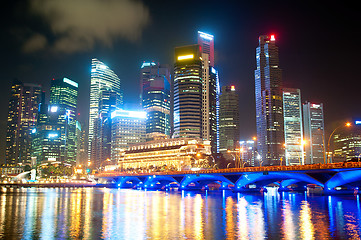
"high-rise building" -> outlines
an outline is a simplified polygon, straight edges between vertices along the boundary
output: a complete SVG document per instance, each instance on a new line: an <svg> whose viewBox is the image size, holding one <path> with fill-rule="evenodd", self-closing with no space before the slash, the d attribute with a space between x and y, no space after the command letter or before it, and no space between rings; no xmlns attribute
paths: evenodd
<svg viewBox="0 0 361 240"><path fill-rule="evenodd" d="M39 110L38 119L36 128L32 130L33 137L31 159L33 164L40 164L46 162L61 162L65 161L65 141L63 136L62 138L62 132L64 133L64 121L59 121L62 115L58 106L54 105L50 106L43 101L40 105Z"/></svg>
<svg viewBox="0 0 361 240"><path fill-rule="evenodd" d="M58 125L59 131L58 138L59 136L61 141L60 152L60 162L76 163L76 120L77 106L78 88L78 84L74 81L67 78L61 78L59 79L54 79L51 81L50 94L50 111L52 114L57 116L57 121L52 123Z"/></svg>
<svg viewBox="0 0 361 240"><path fill-rule="evenodd" d="M335 133L333 137L333 150L334 148L332 162L348 161L352 159L357 159L357 161L360 161L361 155L361 126L358 124L353 125L355 126L341 128L337 131Z"/></svg>
<svg viewBox="0 0 361 240"><path fill-rule="evenodd" d="M223 86L220 97L219 124L219 142L220 144L219 151L224 154L228 150L232 151L239 147L240 135L240 127L239 104L239 97L236 91L235 86Z"/></svg>
<svg viewBox="0 0 361 240"><path fill-rule="evenodd" d="M213 67L215 66L214 63L214 36L200 31L198 31L198 43L201 47L201 52L207 54L208 54L209 65Z"/></svg>
<svg viewBox="0 0 361 240"><path fill-rule="evenodd" d="M35 128L37 121L38 106L41 100L41 86L36 84L23 83L14 79L11 89L11 94L9 102L9 108L7 124L6 147L6 164L27 164L31 163L31 146L32 138L31 131Z"/></svg>
<svg viewBox="0 0 361 240"><path fill-rule="evenodd" d="M147 114L146 127L147 140L168 137L169 139L171 130L170 113L170 71L168 66L157 64L153 62L144 62L141 67L141 101L143 109Z"/></svg>
<svg viewBox="0 0 361 240"><path fill-rule="evenodd" d="M91 151L91 144L93 140L94 134L94 127L95 121L99 116L99 104L101 93L104 89L108 89L106 90L112 91L119 95L119 103L121 107L123 100L121 88L121 82L118 76L106 65L102 62L95 58L93 58L92 61L91 75L90 92L89 129L88 136L89 145L88 152ZM89 153L89 157L91 156L90 152Z"/></svg>
<svg viewBox="0 0 361 240"><path fill-rule="evenodd" d="M112 122L111 131L111 160L115 163L121 158L123 153L133 144L141 143L146 141L146 112L142 111L130 111L119 109L111 113Z"/></svg>
<svg viewBox="0 0 361 240"><path fill-rule="evenodd" d="M323 103L317 103L319 104L307 102L303 104L304 136L306 142L305 147L306 154L305 164L311 164L324 163L326 158L325 151L324 124Z"/></svg>
<svg viewBox="0 0 361 240"><path fill-rule="evenodd" d="M285 165L300 165L304 164L303 128L302 123L301 97L300 89L286 88L283 91L283 101L284 123L285 145Z"/></svg>
<svg viewBox="0 0 361 240"><path fill-rule="evenodd" d="M94 167L100 167L100 164L107 159L110 159L111 155L111 128L112 122L111 113L115 111L120 105L119 93L106 89L101 89L99 97L98 118L94 119L93 138L91 145L91 153L90 160L93 164Z"/></svg>
<svg viewBox="0 0 361 240"><path fill-rule="evenodd" d="M283 112L282 89L282 72L279 66L278 48L275 43L276 41L274 35L269 36L263 35L259 37L259 45L256 50L256 56L257 68L255 71L255 86L256 108L257 141L258 145L258 151L265 166L266 165L279 165L284 156L284 149Z"/></svg>
<svg viewBox="0 0 361 240"><path fill-rule="evenodd" d="M202 138L207 141L211 141L212 153L219 152L219 132L218 117L219 95L220 89L218 75L218 71L214 67L214 36L203 32L198 31L198 44L200 47L202 62L202 129Z"/></svg>
<svg viewBox="0 0 361 240"><path fill-rule="evenodd" d="M174 94L174 114L173 118L174 126L173 138L191 138L202 139L202 86L203 82L202 77L203 77L202 70L202 59L199 45L189 45L191 46L177 47L175 50L174 81L173 85L174 91L173 96Z"/></svg>

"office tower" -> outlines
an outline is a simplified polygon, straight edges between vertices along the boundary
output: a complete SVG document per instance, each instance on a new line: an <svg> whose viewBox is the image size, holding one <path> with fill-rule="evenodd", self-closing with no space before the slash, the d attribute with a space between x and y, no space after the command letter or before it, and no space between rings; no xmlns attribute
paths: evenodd
<svg viewBox="0 0 361 240"><path fill-rule="evenodd" d="M98 114L98 118L94 119L93 132L93 139L91 145L91 151L90 160L94 167L99 167L102 162L111 157L111 128L112 122L111 113L115 111L120 105L120 101L119 94L109 89L104 88L100 90L99 99Z"/></svg>
<svg viewBox="0 0 361 240"><path fill-rule="evenodd" d="M219 142L220 144L219 151L224 154L228 150L232 151L239 147L240 133L240 127L239 104L239 97L236 91L235 86L223 86L220 97L219 124Z"/></svg>
<svg viewBox="0 0 361 240"><path fill-rule="evenodd" d="M94 122L99 116L99 102L100 96L102 89L107 89L116 93L119 95L119 101L121 106L123 102L123 96L121 90L121 82L118 76L106 65L102 62L95 58L93 58L92 61L91 75L90 92L89 129L88 135L89 147L88 151L92 150L91 149L91 143L93 139L94 133ZM89 151L89 157L91 155Z"/></svg>
<svg viewBox="0 0 361 240"><path fill-rule="evenodd" d="M78 84L74 81L67 78L61 78L59 79L54 79L51 81L50 94L50 112L52 123L58 126L57 135L60 139L61 143L60 148L60 159L56 159L61 162L76 163L76 118L77 106L78 88Z"/></svg>
<svg viewBox="0 0 361 240"><path fill-rule="evenodd" d="M189 45L191 46L177 47L175 50L174 81L173 85L174 91L173 96L174 94L174 114L173 118L174 124L174 129L173 138L193 138L202 139L202 62L200 49L200 45Z"/></svg>
<svg viewBox="0 0 361 240"><path fill-rule="evenodd" d="M170 114L170 71L168 66L157 64L153 62L144 62L141 67L141 81L140 79L141 87L140 91L141 93L141 101L143 109L147 114L146 127L147 140L150 140L160 138L169 138L171 129Z"/></svg>
<svg viewBox="0 0 361 240"><path fill-rule="evenodd" d="M38 119L36 128L34 128L32 132L33 136L32 149L31 158L33 165L48 162L60 162L65 160L65 144L64 137L62 137L62 132L64 132L64 121L59 121L62 115L58 106L54 105L50 107L44 102L42 102L39 107Z"/></svg>
<svg viewBox="0 0 361 240"><path fill-rule="evenodd" d="M9 102L9 109L7 123L6 148L6 164L27 164L31 163L31 159L30 155L31 151L31 145L32 137L31 132L35 127L37 119L38 106L41 100L41 86L36 84L23 83L14 79L11 89L11 94Z"/></svg>
<svg viewBox="0 0 361 240"><path fill-rule="evenodd" d="M356 124L351 127L345 128L339 128L335 133L333 137L333 157L332 162L336 162L347 161L354 159L360 162L361 158L361 125Z"/></svg>
<svg viewBox="0 0 361 240"><path fill-rule="evenodd" d="M219 151L219 140L218 117L219 93L220 91L219 86L218 71L214 67L214 36L203 32L198 31L198 45L200 45L200 48L202 60L202 89L203 87L202 96L202 136L203 140L211 141L212 150L213 154Z"/></svg>
<svg viewBox="0 0 361 240"><path fill-rule="evenodd" d="M202 46L201 47L201 52L207 54L208 54L209 57L208 58L210 66L214 67L214 36L200 31L198 31L198 45Z"/></svg>
<svg viewBox="0 0 361 240"><path fill-rule="evenodd" d="M283 91L283 101L284 123L285 145L285 165L300 165L304 164L304 150L302 118L301 101L301 96L300 89L286 88Z"/></svg>
<svg viewBox="0 0 361 240"><path fill-rule="evenodd" d="M282 80L281 78L282 72L279 66L278 48L275 44L275 39L274 35L269 36L263 35L259 37L259 45L256 50L256 56L257 68L255 71L255 86L256 108L256 116L258 151L261 157L261 161L266 165L279 165L284 155L283 109L282 92Z"/></svg>
<svg viewBox="0 0 361 240"><path fill-rule="evenodd" d="M126 150L131 146L129 145L145 142L146 138L146 112L142 111L130 111L119 109L111 113L112 122L111 131L111 159L114 163L120 159L125 150Z"/></svg>
<svg viewBox="0 0 361 240"><path fill-rule="evenodd" d="M306 141L305 148L306 153L305 164L311 164L324 163L326 158L325 153L324 123L323 104L321 103L319 104L307 102L303 104L304 135L305 141Z"/></svg>

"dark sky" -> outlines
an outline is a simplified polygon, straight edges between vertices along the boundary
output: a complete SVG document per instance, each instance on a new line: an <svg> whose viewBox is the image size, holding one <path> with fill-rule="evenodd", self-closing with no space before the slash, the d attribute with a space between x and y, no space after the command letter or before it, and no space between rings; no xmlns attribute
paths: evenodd
<svg viewBox="0 0 361 240"><path fill-rule="evenodd" d="M1 16L1 65L0 78L3 84L0 90L0 137L1 157L3 159L6 130L7 111L11 80L17 78L22 81L42 84L47 93L51 78L67 77L79 83L79 109L82 119L87 120L89 107L90 65L92 57L96 57L105 63L118 74L122 81L126 108L133 108L138 105L139 93L139 69L143 60L151 60L172 65L174 47L196 43L198 30L215 35L215 64L219 71L221 85L234 84L239 91L241 103L241 136L246 139L255 135L255 111L254 88L255 50L258 44L258 36L264 34L275 34L280 56L280 66L283 71L283 81L285 87L301 88L302 101L324 102L326 130L332 129L336 122L351 119L361 118L360 81L360 30L361 23L357 6L340 1L333 3L329 1L168 1L154 0L144 1L118 0L81 0L45 1L41 0L23 1L17 0L3 2L0 10Z"/></svg>

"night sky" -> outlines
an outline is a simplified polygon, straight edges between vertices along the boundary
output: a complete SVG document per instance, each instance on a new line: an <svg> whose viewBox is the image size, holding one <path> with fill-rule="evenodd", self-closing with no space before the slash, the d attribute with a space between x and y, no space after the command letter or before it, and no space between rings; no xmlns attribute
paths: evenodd
<svg viewBox="0 0 361 240"><path fill-rule="evenodd" d="M255 135L255 108L254 89L255 49L258 45L258 36L264 34L275 34L280 58L280 67L283 71L283 82L285 87L301 88L302 101L324 102L326 130L331 131L339 121L361 118L360 93L360 49L361 25L360 14L356 5L347 5L344 0L336 3L321 1L277 1L164 1L156 0L142 1L120 0L51 0L45 1L39 0L2 2L1 13L1 65L0 78L2 82L0 98L0 151L0 156L3 160L6 131L6 123L11 82L14 77L24 82L40 83L48 94L51 78L67 77L79 83L79 112L83 121L88 120L91 58L95 57L104 62L121 77L124 94L125 108L132 109L139 105L139 69L143 61L152 61L173 65L174 47L197 43L197 30L215 35L215 66L219 70L221 86L231 84L235 85L240 95L241 135L244 140Z"/></svg>

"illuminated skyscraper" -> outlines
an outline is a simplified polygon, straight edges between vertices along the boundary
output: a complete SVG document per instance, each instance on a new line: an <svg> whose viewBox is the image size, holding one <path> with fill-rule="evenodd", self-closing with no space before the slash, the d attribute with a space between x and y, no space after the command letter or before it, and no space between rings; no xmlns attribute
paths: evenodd
<svg viewBox="0 0 361 240"><path fill-rule="evenodd" d="M334 133L333 140L333 147L334 151L332 162L337 162L349 160L353 159L353 158L358 160L356 161L360 161L361 155L361 125L355 124L354 126L346 128L347 127L341 128Z"/></svg>
<svg viewBox="0 0 361 240"><path fill-rule="evenodd" d="M220 89L218 75L218 71L214 67L214 36L203 32L198 31L198 44L200 47L202 62L202 129L202 136L203 140L211 141L212 151L214 153L219 151L219 132L218 117L219 95Z"/></svg>
<svg viewBox="0 0 361 240"><path fill-rule="evenodd" d="M240 128L239 105L239 97L234 86L223 86L220 97L219 125L220 139L220 144L219 151L224 154L228 150L234 150L239 147L240 133Z"/></svg>
<svg viewBox="0 0 361 240"><path fill-rule="evenodd" d="M193 138L202 139L202 75L202 59L199 45L189 45L191 46L177 47L175 50L174 81L173 85L174 91L174 114L173 118L174 124L174 129L173 138Z"/></svg>
<svg viewBox="0 0 361 240"><path fill-rule="evenodd" d="M56 79L52 80L51 84L50 93L50 103L51 109L57 109L58 118L57 122L60 128L60 132L59 136L61 139L61 155L59 160L63 162L76 162L76 119L77 105L78 87L78 83L74 82L74 81L67 78L63 78L61 79ZM55 111L51 112L55 114Z"/></svg>
<svg viewBox="0 0 361 240"><path fill-rule="evenodd" d="M91 153L90 160L95 167L99 167L102 162L111 157L111 128L112 122L111 113L115 111L120 104L119 94L115 92L108 89L101 89L100 94L98 111L99 117L94 120L93 139L91 145Z"/></svg>
<svg viewBox="0 0 361 240"><path fill-rule="evenodd" d="M284 148L283 111L281 70L279 67L278 48L275 44L275 39L274 35L268 36L263 35L259 37L259 45L256 50L257 69L255 71L255 86L256 108L256 117L257 133L258 151L264 164L271 165L278 165L284 156Z"/></svg>
<svg viewBox="0 0 361 240"><path fill-rule="evenodd" d="M77 154L76 131L76 117L77 107L78 85L76 82L67 78L61 78L51 80L50 97L50 104L45 104L45 101L41 101L36 128L32 132L34 140L33 139L31 157L33 162L39 164L45 162L49 162L76 163Z"/></svg>
<svg viewBox="0 0 361 240"><path fill-rule="evenodd" d="M6 164L15 164L19 163L24 164L30 163L31 144L32 138L31 131L35 128L37 120L38 107L41 100L41 86L36 84L22 83L19 81L15 80L12 85L9 103L9 108L7 124L6 149Z"/></svg>
<svg viewBox="0 0 361 240"><path fill-rule="evenodd" d="M99 103L102 89L106 89L114 92L119 95L119 102L121 107L123 100L121 89L121 82L118 76L106 65L102 62L95 58L93 58L92 61L91 75L90 92L89 129L88 139L89 143L89 147L88 151L92 150L91 149L91 143L93 139L94 135L94 122L99 116ZM90 152L89 155L90 158Z"/></svg>
<svg viewBox="0 0 361 240"><path fill-rule="evenodd" d="M144 62L141 67L141 99L143 110L147 112L146 129L147 139L149 140L160 137L170 137L171 126L170 125L170 76L171 78L169 67L151 62Z"/></svg>
<svg viewBox="0 0 361 240"><path fill-rule="evenodd" d="M198 43L201 47L201 52L207 54L208 54L209 65L213 67L215 66L214 55L214 36L200 31L198 31Z"/></svg>
<svg viewBox="0 0 361 240"><path fill-rule="evenodd" d="M301 96L300 89L295 89L287 88L283 90L283 101L284 121L285 147L285 155L286 165L299 165L304 164L304 159L303 136L302 116L301 103Z"/></svg>
<svg viewBox="0 0 361 240"><path fill-rule="evenodd" d="M323 104L318 104L307 102L303 104L304 135L306 143L305 145L306 155L305 164L311 164L324 163L325 159L325 144L324 123Z"/></svg>
<svg viewBox="0 0 361 240"><path fill-rule="evenodd" d="M119 109L111 113L112 124L111 129L111 159L114 163L121 159L123 152L128 149L130 145L145 142L146 138L146 117L147 113L142 111L128 111Z"/></svg>

